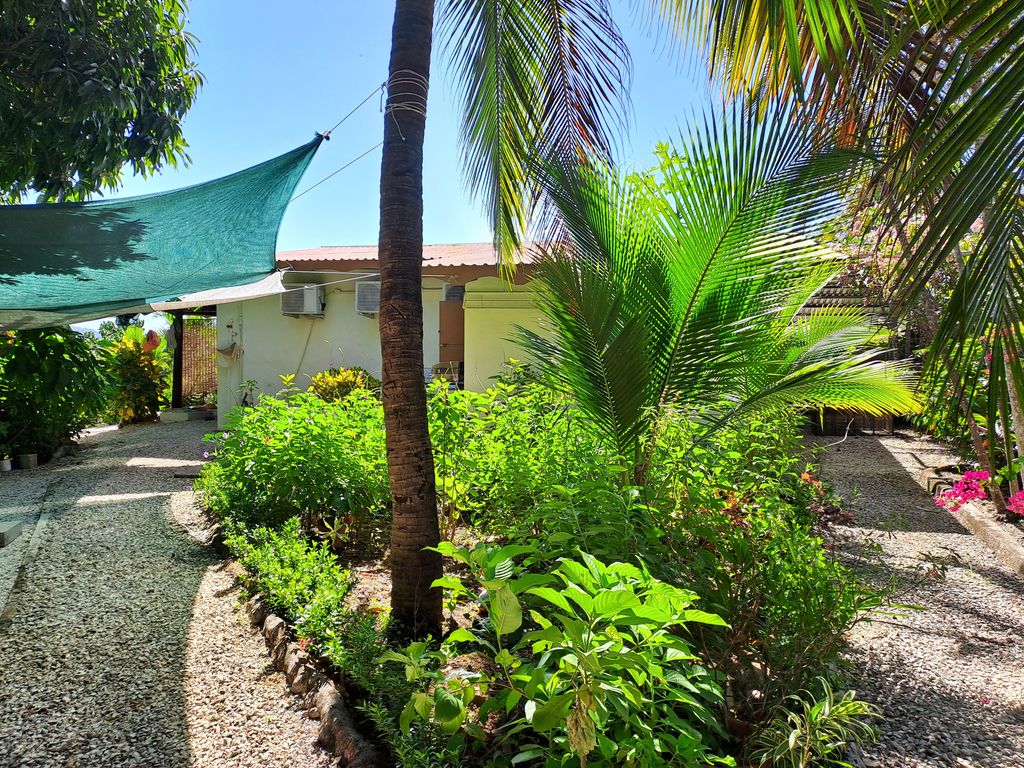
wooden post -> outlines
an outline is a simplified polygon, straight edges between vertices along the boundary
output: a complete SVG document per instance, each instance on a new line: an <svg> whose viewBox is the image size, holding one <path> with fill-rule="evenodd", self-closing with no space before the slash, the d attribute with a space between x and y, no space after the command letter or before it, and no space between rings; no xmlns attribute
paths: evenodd
<svg viewBox="0 0 1024 768"><path fill-rule="evenodd" d="M183 343L183 314L179 312L174 315L173 329L176 343L173 353L173 361L172 384L171 408L182 408Z"/></svg>

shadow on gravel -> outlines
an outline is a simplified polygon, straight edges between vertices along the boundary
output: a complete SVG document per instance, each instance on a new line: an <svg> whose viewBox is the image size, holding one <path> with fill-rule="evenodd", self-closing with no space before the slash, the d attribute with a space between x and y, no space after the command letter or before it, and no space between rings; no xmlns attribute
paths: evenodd
<svg viewBox="0 0 1024 768"><path fill-rule="evenodd" d="M901 678L898 689L885 692L875 690L865 683L867 679L886 679L886 672L869 662L861 674L865 678L859 693L879 704L884 718L877 723L881 734L880 742L867 752L882 766L918 766L960 768L987 768L1016 766L1013 750L999 730L992 727L991 715L1006 723L1006 717L994 710L995 705L981 697L948 693L927 681L908 676ZM888 697L898 698L898 706L890 706Z"/></svg>
<svg viewBox="0 0 1024 768"><path fill-rule="evenodd" d="M204 571L218 560L212 551L196 543L167 518L167 495L188 488L188 481L173 478L173 467L127 467L130 457L181 458L182 451L192 452L197 442L193 432L152 425L106 434L78 455L76 464L61 467L43 510L50 516L37 557L27 565L21 587L12 597L14 611L10 625L0 631L5 662L0 667L0 763L6 768L52 767L87 768L141 766L184 768L190 764L184 700L184 674L187 640L194 602Z"/></svg>
<svg viewBox="0 0 1024 768"><path fill-rule="evenodd" d="M960 535L971 535L968 531L945 512L935 506L934 500L916 481L892 454L871 437L850 437L847 442L829 449L827 459L828 470L834 475L833 482L842 496L849 498L856 486L858 500L870 499L870 504L857 504L859 508L852 526L883 533L898 532L938 533ZM870 441L879 448L872 452L870 466L863 463L863 446L853 441ZM851 462L848 468L846 459Z"/></svg>

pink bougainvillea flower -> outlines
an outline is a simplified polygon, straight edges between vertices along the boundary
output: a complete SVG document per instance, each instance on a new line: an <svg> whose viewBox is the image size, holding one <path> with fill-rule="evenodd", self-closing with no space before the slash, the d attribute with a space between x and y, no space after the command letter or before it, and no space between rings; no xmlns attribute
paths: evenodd
<svg viewBox="0 0 1024 768"><path fill-rule="evenodd" d="M969 501L988 499L984 486L990 479L989 473L985 471L969 471L964 473L963 479L954 483L952 487L938 495L935 500L937 506L943 507L952 512L958 511L963 504Z"/></svg>
<svg viewBox="0 0 1024 768"><path fill-rule="evenodd" d="M1024 489L1012 495L1007 501L1007 510L1019 517L1024 518Z"/></svg>

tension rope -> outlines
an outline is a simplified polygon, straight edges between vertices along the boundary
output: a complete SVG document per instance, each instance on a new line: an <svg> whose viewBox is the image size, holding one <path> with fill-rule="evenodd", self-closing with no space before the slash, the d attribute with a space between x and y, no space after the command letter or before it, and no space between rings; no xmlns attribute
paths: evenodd
<svg viewBox="0 0 1024 768"><path fill-rule="evenodd" d="M379 94L380 113L392 116L401 139L406 140L394 112L399 111L413 111L425 117L428 86L427 78L410 70L398 70L372 91L328 130L318 134L328 142L333 132ZM291 198L293 202L324 183L381 147L385 142L381 141L351 159L324 177ZM398 86L407 89L404 95L408 100L398 104L392 103L385 107L384 100L389 93Z"/></svg>

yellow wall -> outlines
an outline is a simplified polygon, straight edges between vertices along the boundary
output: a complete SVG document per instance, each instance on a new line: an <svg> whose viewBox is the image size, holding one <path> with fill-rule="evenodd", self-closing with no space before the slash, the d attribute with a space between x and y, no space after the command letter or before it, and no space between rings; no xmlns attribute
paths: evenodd
<svg viewBox="0 0 1024 768"><path fill-rule="evenodd" d="M510 358L525 360L526 354L514 341L517 325L536 332L540 330L540 318L531 297L531 288L519 285L509 286L498 278L483 278L467 284L465 298L465 373L467 389L482 390L493 384L493 378L502 372L504 362Z"/></svg>

